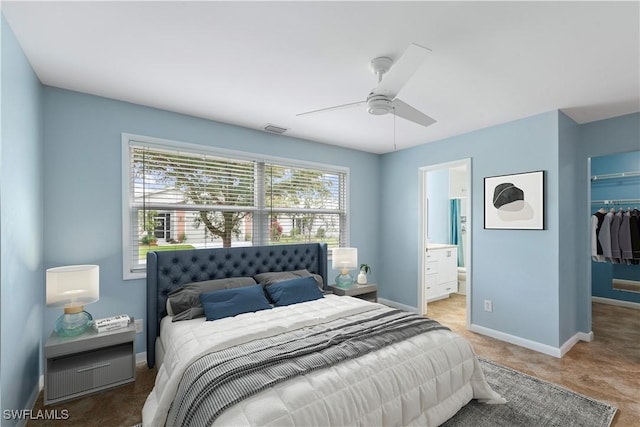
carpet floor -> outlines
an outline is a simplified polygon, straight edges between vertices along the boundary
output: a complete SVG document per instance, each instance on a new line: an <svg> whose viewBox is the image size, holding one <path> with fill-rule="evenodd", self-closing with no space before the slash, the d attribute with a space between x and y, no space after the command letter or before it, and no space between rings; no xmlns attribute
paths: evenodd
<svg viewBox="0 0 640 427"><path fill-rule="evenodd" d="M481 358L480 360L485 376L492 388L507 400L507 404L489 405L472 401L464 407L451 419L441 427L548 427L552 426L573 427L609 427L616 411L613 406L592 399L561 387Z"/></svg>

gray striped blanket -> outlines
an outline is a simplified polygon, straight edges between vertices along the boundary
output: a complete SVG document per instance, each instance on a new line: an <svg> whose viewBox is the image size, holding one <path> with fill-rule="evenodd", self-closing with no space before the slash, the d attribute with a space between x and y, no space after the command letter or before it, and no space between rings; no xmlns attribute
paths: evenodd
<svg viewBox="0 0 640 427"><path fill-rule="evenodd" d="M374 310L368 314L351 316L327 323L291 331L271 337L256 340L223 350L210 353L195 361L184 373L166 421L166 426L210 426L225 409L258 392L295 376L331 366L345 360L358 357L386 346L432 330L449 329L434 321L418 315L397 310Z"/></svg>

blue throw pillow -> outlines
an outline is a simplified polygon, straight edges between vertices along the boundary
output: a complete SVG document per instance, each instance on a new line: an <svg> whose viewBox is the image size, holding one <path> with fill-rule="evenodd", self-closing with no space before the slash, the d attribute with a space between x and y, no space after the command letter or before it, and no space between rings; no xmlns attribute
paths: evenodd
<svg viewBox="0 0 640 427"><path fill-rule="evenodd" d="M267 293L276 306L284 306L302 302L310 301L323 298L323 294L318 288L316 280L312 277L304 277L295 279L279 282L266 286Z"/></svg>
<svg viewBox="0 0 640 427"><path fill-rule="evenodd" d="M258 311L272 308L264 293L262 285L254 285L239 288L225 289L207 293L200 294L200 300L203 306L207 321L235 316L239 314Z"/></svg>

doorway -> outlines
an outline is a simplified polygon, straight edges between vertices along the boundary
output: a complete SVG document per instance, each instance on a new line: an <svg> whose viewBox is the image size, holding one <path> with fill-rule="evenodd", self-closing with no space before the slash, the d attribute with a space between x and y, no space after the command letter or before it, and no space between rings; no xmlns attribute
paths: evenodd
<svg viewBox="0 0 640 427"><path fill-rule="evenodd" d="M428 300L446 298L453 293L466 295L466 325L470 327L470 316L472 280L471 267L472 239L471 158L427 166L420 168L420 240L418 306L420 313L426 315L428 310Z"/></svg>
<svg viewBox="0 0 640 427"><path fill-rule="evenodd" d="M590 214L590 232L592 236L591 255L589 266L591 289L589 293L591 297L588 307L594 302L631 308L640 309L640 271L637 267L637 259L632 242L638 237L637 231L629 222L639 214L640 202L640 151L631 151L589 158L590 186L589 190ZM596 229L592 227L597 224Z"/></svg>

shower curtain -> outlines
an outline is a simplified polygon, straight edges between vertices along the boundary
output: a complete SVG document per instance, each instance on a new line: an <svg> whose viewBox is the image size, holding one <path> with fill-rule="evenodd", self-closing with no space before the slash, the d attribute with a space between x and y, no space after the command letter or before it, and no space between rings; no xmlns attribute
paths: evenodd
<svg viewBox="0 0 640 427"><path fill-rule="evenodd" d="M450 199L450 231L449 236L450 244L457 245L458 258L458 266L464 266L462 242L463 243L461 230L460 211L460 207L461 203L460 199Z"/></svg>

